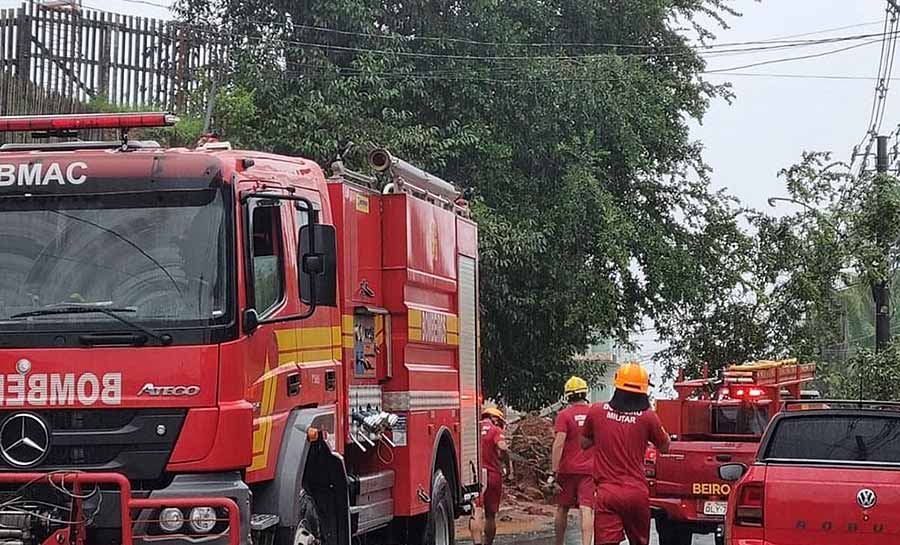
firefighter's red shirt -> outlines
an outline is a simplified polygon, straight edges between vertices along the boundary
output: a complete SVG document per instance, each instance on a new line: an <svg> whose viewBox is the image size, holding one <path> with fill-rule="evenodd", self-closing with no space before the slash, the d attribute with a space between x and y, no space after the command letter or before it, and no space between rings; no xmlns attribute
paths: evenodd
<svg viewBox="0 0 900 545"><path fill-rule="evenodd" d="M593 466L592 452L581 448L581 431L590 408L588 404L576 404L568 407L559 413L556 420L556 433L566 433L566 439L558 471L561 475L591 475Z"/></svg>
<svg viewBox="0 0 900 545"><path fill-rule="evenodd" d="M502 429L494 424L490 419L484 419L481 425L481 445L483 466L490 472L498 474L502 474L502 468L498 444L504 439Z"/></svg>
<svg viewBox="0 0 900 545"><path fill-rule="evenodd" d="M665 432L658 417L654 411L650 410L634 412L617 412L607 403L597 403L592 406L587 415L582 432L584 436L594 440L594 479L598 484L615 483L623 487L637 486L647 489L644 465L644 458L649 441L658 446L666 440Z"/></svg>

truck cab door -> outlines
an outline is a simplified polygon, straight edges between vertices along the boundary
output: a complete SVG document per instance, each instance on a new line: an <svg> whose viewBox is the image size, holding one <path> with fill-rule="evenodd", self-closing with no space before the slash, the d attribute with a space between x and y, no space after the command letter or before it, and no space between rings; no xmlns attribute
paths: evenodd
<svg viewBox="0 0 900 545"><path fill-rule="evenodd" d="M279 200L250 198L242 206L244 257L243 307L244 331L249 334L245 344L246 380L249 387L248 397L254 405L253 455L251 465L248 469L248 480L254 481L270 478L274 471L278 454L279 440L291 407L292 385L298 381L297 351L298 341L297 325L292 321L276 321L301 313L297 289L296 259L291 231L294 222L289 203Z"/></svg>

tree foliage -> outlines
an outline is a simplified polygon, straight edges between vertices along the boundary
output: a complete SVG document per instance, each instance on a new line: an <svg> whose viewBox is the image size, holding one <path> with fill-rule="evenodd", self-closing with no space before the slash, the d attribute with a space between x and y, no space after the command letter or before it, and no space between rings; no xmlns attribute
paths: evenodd
<svg viewBox="0 0 900 545"><path fill-rule="evenodd" d="M677 28L703 17L721 21L733 13L726 0L545 1L523 0L326 0L181 0L178 13L199 39L227 38L230 51L209 77L218 83L215 125L241 146L312 157L327 165L335 153L337 139L359 144L349 159L359 165L368 146L383 145L402 157L464 187L479 222L484 377L487 392L526 409L557 398L563 381L573 371L596 375L598 368L580 369L571 358L599 336L625 339L647 316L669 335L687 311L705 306L721 286L734 285L741 269L730 263L748 242L737 226L735 202L709 190L700 146L689 138L687 118L701 119L710 100L728 95L727 87L710 85L699 76L705 64ZM696 27L705 39L710 31Z"/></svg>
<svg viewBox="0 0 900 545"><path fill-rule="evenodd" d="M773 205L793 207L794 212L778 216L755 211L745 213L753 232L752 244L745 248L741 279L721 300L697 309L684 319L667 350L661 354L672 371L682 365L694 376L705 363L714 371L728 364L750 360L792 356L821 363L821 386L827 394L854 398L860 395L876 399L893 399L897 392L896 379L900 364L898 343L877 356L870 349L874 344L872 285L887 279L900 279L897 269L900 238L900 210L896 180L887 174L854 174L848 165L833 160L828 153L805 153L799 163L781 171L789 197L772 201ZM900 300L899 290L894 290L892 307L895 317Z"/></svg>

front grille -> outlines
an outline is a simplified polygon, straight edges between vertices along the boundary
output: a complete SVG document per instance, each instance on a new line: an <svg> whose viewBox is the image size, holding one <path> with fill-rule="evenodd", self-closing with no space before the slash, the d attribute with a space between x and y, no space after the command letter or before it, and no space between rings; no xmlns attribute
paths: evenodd
<svg viewBox="0 0 900 545"><path fill-rule="evenodd" d="M56 430L110 430L124 427L133 420L140 411L132 409L89 409L85 410L63 410L39 411L35 413L43 417L51 429Z"/></svg>
<svg viewBox="0 0 900 545"><path fill-rule="evenodd" d="M63 471L68 470L121 472L133 481L154 481L162 476L183 424L186 411L181 409L116 409L78 410L59 409L30 412L44 419L50 432L49 452L41 464L25 469L29 471ZM0 471L24 470L12 466L0 457ZM12 415L27 411L1 411L0 422Z"/></svg>

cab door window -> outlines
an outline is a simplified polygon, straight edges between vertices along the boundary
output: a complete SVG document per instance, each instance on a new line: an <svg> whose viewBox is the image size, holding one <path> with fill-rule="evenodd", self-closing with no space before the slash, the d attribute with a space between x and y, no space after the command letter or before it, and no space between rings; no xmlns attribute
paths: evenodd
<svg viewBox="0 0 900 545"><path fill-rule="evenodd" d="M253 306L261 316L267 314L283 301L285 292L284 273L285 269L284 248L282 234L281 207L276 203L266 203L251 207L251 259L253 280L252 285Z"/></svg>

